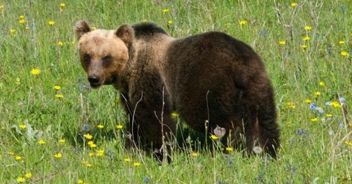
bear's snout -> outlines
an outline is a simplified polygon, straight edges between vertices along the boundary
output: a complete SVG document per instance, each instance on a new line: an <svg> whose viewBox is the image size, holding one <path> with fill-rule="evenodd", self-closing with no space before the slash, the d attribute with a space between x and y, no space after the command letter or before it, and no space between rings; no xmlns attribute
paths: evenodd
<svg viewBox="0 0 352 184"><path fill-rule="evenodd" d="M91 87L96 88L100 86L101 85L100 78L96 75L90 75L89 77L88 75L88 80L91 86Z"/></svg>

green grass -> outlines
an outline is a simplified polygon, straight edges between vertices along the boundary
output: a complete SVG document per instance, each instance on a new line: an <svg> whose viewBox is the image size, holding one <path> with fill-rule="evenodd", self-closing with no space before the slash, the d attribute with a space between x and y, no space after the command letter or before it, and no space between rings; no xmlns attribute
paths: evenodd
<svg viewBox="0 0 352 184"><path fill-rule="evenodd" d="M106 1L102 2L93 0L61 1L54 0L20 1L0 0L0 183L18 183L21 176L29 183L209 183L352 183L352 126L351 122L352 56L352 3L348 0L326 1L301 0L296 7L291 7L291 1L229 1L177 0L173 1L157 0L150 1L138 0ZM262 57L274 85L281 131L282 147L277 161L271 161L264 157L244 158L239 150L227 155L217 152L212 156L211 151L186 149L184 152L176 147L172 163L160 166L150 157L140 150L125 150L122 137L123 131L115 128L118 123L126 124L126 118L119 105L117 92L111 87L104 87L94 91L87 88L86 76L80 66L75 43L73 27L76 20L86 19L96 27L113 29L124 23L132 24L143 21L152 21L164 27L173 37L182 37L202 32L214 30L223 31L251 45ZM91 149L84 142L84 129L92 130L93 140L98 148ZM307 98L325 110L323 115L310 110ZM339 106L339 97L345 97L347 114ZM30 73L33 68L39 68L41 73L35 76ZM25 24L19 24L20 15L24 16ZM59 4L63 2L66 5L61 12ZM286 40L286 45L279 45L279 40ZM97 124L105 125L101 130L96 128ZM310 31L305 31L304 26L312 26ZM103 155L96 154L98 150L105 150ZM246 20L248 24L240 25L240 20ZM61 159L53 156L58 153L62 153ZM60 90L52 89L56 85L62 86ZM309 36L311 40L303 41L305 35ZM55 94L62 94L64 98L56 98ZM55 22L51 27L47 22L51 20ZM64 139L66 143L60 144L58 139ZM30 172L33 176L26 178L25 174ZM39 145L38 140L44 140L45 144ZM191 156L192 151L197 152L198 156ZM346 51L348 56L341 55L341 51ZM170 12L162 13L167 7ZM302 45L306 45L307 49L302 49ZM333 101L333 105L325 104ZM133 165L140 162L140 166Z"/></svg>

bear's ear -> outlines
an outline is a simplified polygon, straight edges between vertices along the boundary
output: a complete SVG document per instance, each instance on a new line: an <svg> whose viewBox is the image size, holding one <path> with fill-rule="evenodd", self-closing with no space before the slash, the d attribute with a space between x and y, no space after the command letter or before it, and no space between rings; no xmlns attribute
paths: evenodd
<svg viewBox="0 0 352 184"><path fill-rule="evenodd" d="M75 24L75 30L77 39L79 40L82 35L91 31L91 29L87 22L83 20L79 21Z"/></svg>
<svg viewBox="0 0 352 184"><path fill-rule="evenodd" d="M120 26L117 30L115 34L129 47L132 43L134 39L134 31L132 27L128 25L124 25Z"/></svg>

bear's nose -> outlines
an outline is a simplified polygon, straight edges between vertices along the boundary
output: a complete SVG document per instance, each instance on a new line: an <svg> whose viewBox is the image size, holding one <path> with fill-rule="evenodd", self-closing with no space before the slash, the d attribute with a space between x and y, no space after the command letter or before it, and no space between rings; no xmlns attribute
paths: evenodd
<svg viewBox="0 0 352 184"><path fill-rule="evenodd" d="M88 76L88 80L91 84L95 84L99 83L100 80L98 76L94 75L90 75L92 76Z"/></svg>

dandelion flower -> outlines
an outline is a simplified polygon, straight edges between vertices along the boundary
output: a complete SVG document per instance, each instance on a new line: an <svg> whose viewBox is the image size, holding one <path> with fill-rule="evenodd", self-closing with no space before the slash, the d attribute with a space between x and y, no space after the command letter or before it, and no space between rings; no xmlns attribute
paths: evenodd
<svg viewBox="0 0 352 184"><path fill-rule="evenodd" d="M65 143L65 139L59 139L58 142L60 144L64 144Z"/></svg>
<svg viewBox="0 0 352 184"><path fill-rule="evenodd" d="M170 12L170 9L168 8L166 8L162 10L163 14L166 14Z"/></svg>
<svg viewBox="0 0 352 184"><path fill-rule="evenodd" d="M17 183L23 183L27 180L23 177L21 176L16 179Z"/></svg>
<svg viewBox="0 0 352 184"><path fill-rule="evenodd" d="M289 5L293 8L296 8L298 4L299 3L293 2Z"/></svg>
<svg viewBox="0 0 352 184"><path fill-rule="evenodd" d="M311 39L310 36L307 35L303 37L303 41L309 41Z"/></svg>
<svg viewBox="0 0 352 184"><path fill-rule="evenodd" d="M239 22L240 26L244 26L248 24L248 21L246 20L240 20Z"/></svg>
<svg viewBox="0 0 352 184"><path fill-rule="evenodd" d="M348 57L349 55L350 54L346 51L342 51L341 50L340 55L344 57Z"/></svg>
<svg viewBox="0 0 352 184"><path fill-rule="evenodd" d="M231 147L227 147L224 149L228 152L233 152L233 148Z"/></svg>
<svg viewBox="0 0 352 184"><path fill-rule="evenodd" d="M280 40L279 39L278 44L282 46L286 45L286 40Z"/></svg>
<svg viewBox="0 0 352 184"><path fill-rule="evenodd" d="M64 4L66 3L60 3L60 11L63 11L66 5Z"/></svg>
<svg viewBox="0 0 352 184"><path fill-rule="evenodd" d="M304 30L308 32L312 30L312 27L310 26L304 26Z"/></svg>
<svg viewBox="0 0 352 184"><path fill-rule="evenodd" d="M105 150L104 149L100 149L96 151L96 155L97 157L101 157L105 155Z"/></svg>
<svg viewBox="0 0 352 184"><path fill-rule="evenodd" d="M319 86L324 87L326 86L325 83L326 82L320 81L319 84Z"/></svg>
<svg viewBox="0 0 352 184"><path fill-rule="evenodd" d="M334 115L331 114L326 114L325 117L330 118Z"/></svg>
<svg viewBox="0 0 352 184"><path fill-rule="evenodd" d="M54 26L55 25L55 21L51 20L49 20L48 23L49 26Z"/></svg>
<svg viewBox="0 0 352 184"><path fill-rule="evenodd" d="M60 41L59 40L56 44L61 47L64 46L64 42Z"/></svg>
<svg viewBox="0 0 352 184"><path fill-rule="evenodd" d="M345 41L341 40L337 43L340 45L344 45L345 43Z"/></svg>
<svg viewBox="0 0 352 184"><path fill-rule="evenodd" d="M31 74L34 75L39 75L41 72L42 71L38 68L34 68L31 70Z"/></svg>
<svg viewBox="0 0 352 184"><path fill-rule="evenodd" d="M300 45L300 47L304 50L308 48L308 45L304 44Z"/></svg>
<svg viewBox="0 0 352 184"><path fill-rule="evenodd" d="M97 127L99 129L103 129L104 127L104 125L100 124L98 124Z"/></svg>
<svg viewBox="0 0 352 184"><path fill-rule="evenodd" d="M345 144L352 147L352 141L345 141Z"/></svg>
<svg viewBox="0 0 352 184"><path fill-rule="evenodd" d="M11 28L10 30L9 28L9 32L11 36L15 36L17 32L16 29Z"/></svg>
<svg viewBox="0 0 352 184"><path fill-rule="evenodd" d="M57 94L56 93L55 98L59 99L63 99L64 98L63 94Z"/></svg>
<svg viewBox="0 0 352 184"><path fill-rule="evenodd" d="M179 114L178 113L174 111L174 112L171 113L171 117L175 119L179 117Z"/></svg>
<svg viewBox="0 0 352 184"><path fill-rule="evenodd" d="M167 24L170 25L174 24L173 23L173 21L172 20L168 20Z"/></svg>
<svg viewBox="0 0 352 184"><path fill-rule="evenodd" d="M133 166L137 167L141 166L141 163L139 162L135 162L134 161Z"/></svg>
<svg viewBox="0 0 352 184"><path fill-rule="evenodd" d="M291 109L295 109L296 107L295 103L293 102L287 102L286 106L287 104L287 108Z"/></svg>
<svg viewBox="0 0 352 184"><path fill-rule="evenodd" d="M78 179L77 184L85 184L85 183L82 179Z"/></svg>
<svg viewBox="0 0 352 184"><path fill-rule="evenodd" d="M314 96L317 97L321 96L321 92L318 91L314 93Z"/></svg>
<svg viewBox="0 0 352 184"><path fill-rule="evenodd" d="M24 19L19 19L18 23L19 21L19 24L25 24L26 22L26 20Z"/></svg>
<svg viewBox="0 0 352 184"><path fill-rule="evenodd" d="M332 107L337 108L341 108L341 104L337 101L332 101L331 104Z"/></svg>
<svg viewBox="0 0 352 184"><path fill-rule="evenodd" d="M26 176L24 177L28 179L32 178L32 173L31 172L27 172L24 176Z"/></svg>
<svg viewBox="0 0 352 184"><path fill-rule="evenodd" d="M87 155L89 155L89 157L94 157L95 155L95 153L91 152Z"/></svg>
<svg viewBox="0 0 352 184"><path fill-rule="evenodd" d="M213 140L218 140L219 138L219 137L213 134L209 137Z"/></svg>
<svg viewBox="0 0 352 184"><path fill-rule="evenodd" d="M27 128L26 124L22 124L24 123L20 124L19 123L19 128L22 129L26 129Z"/></svg>
<svg viewBox="0 0 352 184"><path fill-rule="evenodd" d="M87 133L88 134L84 134L84 138L88 140L91 140L93 137L91 134Z"/></svg>
<svg viewBox="0 0 352 184"><path fill-rule="evenodd" d="M98 146L92 141L88 141L88 143L87 143L90 148L96 148Z"/></svg>
<svg viewBox="0 0 352 184"><path fill-rule="evenodd" d="M61 86L57 85L56 85L52 88L55 90L60 90L61 88Z"/></svg>
<svg viewBox="0 0 352 184"><path fill-rule="evenodd" d="M62 153L58 152L59 153L54 154L54 158L59 159L61 159L63 157Z"/></svg>
<svg viewBox="0 0 352 184"><path fill-rule="evenodd" d="M17 156L16 154L15 159L16 161L20 161L24 159L20 156L18 154Z"/></svg>
<svg viewBox="0 0 352 184"><path fill-rule="evenodd" d="M43 145L47 143L42 139L41 139L37 142L39 145Z"/></svg>
<svg viewBox="0 0 352 184"><path fill-rule="evenodd" d="M117 129L119 130L123 128L123 125L121 124L117 124L116 126L116 130Z"/></svg>
<svg viewBox="0 0 352 184"><path fill-rule="evenodd" d="M123 161L127 162L131 162L131 159L127 157L123 159L125 160Z"/></svg>
<svg viewBox="0 0 352 184"><path fill-rule="evenodd" d="M314 123L317 122L318 122L319 119L317 118L311 118L310 121Z"/></svg>
<svg viewBox="0 0 352 184"><path fill-rule="evenodd" d="M191 154L192 157L198 157L199 155L199 153L195 152L192 151Z"/></svg>
<svg viewBox="0 0 352 184"><path fill-rule="evenodd" d="M305 103L310 104L311 104L312 100L307 98L307 99L304 100Z"/></svg>

